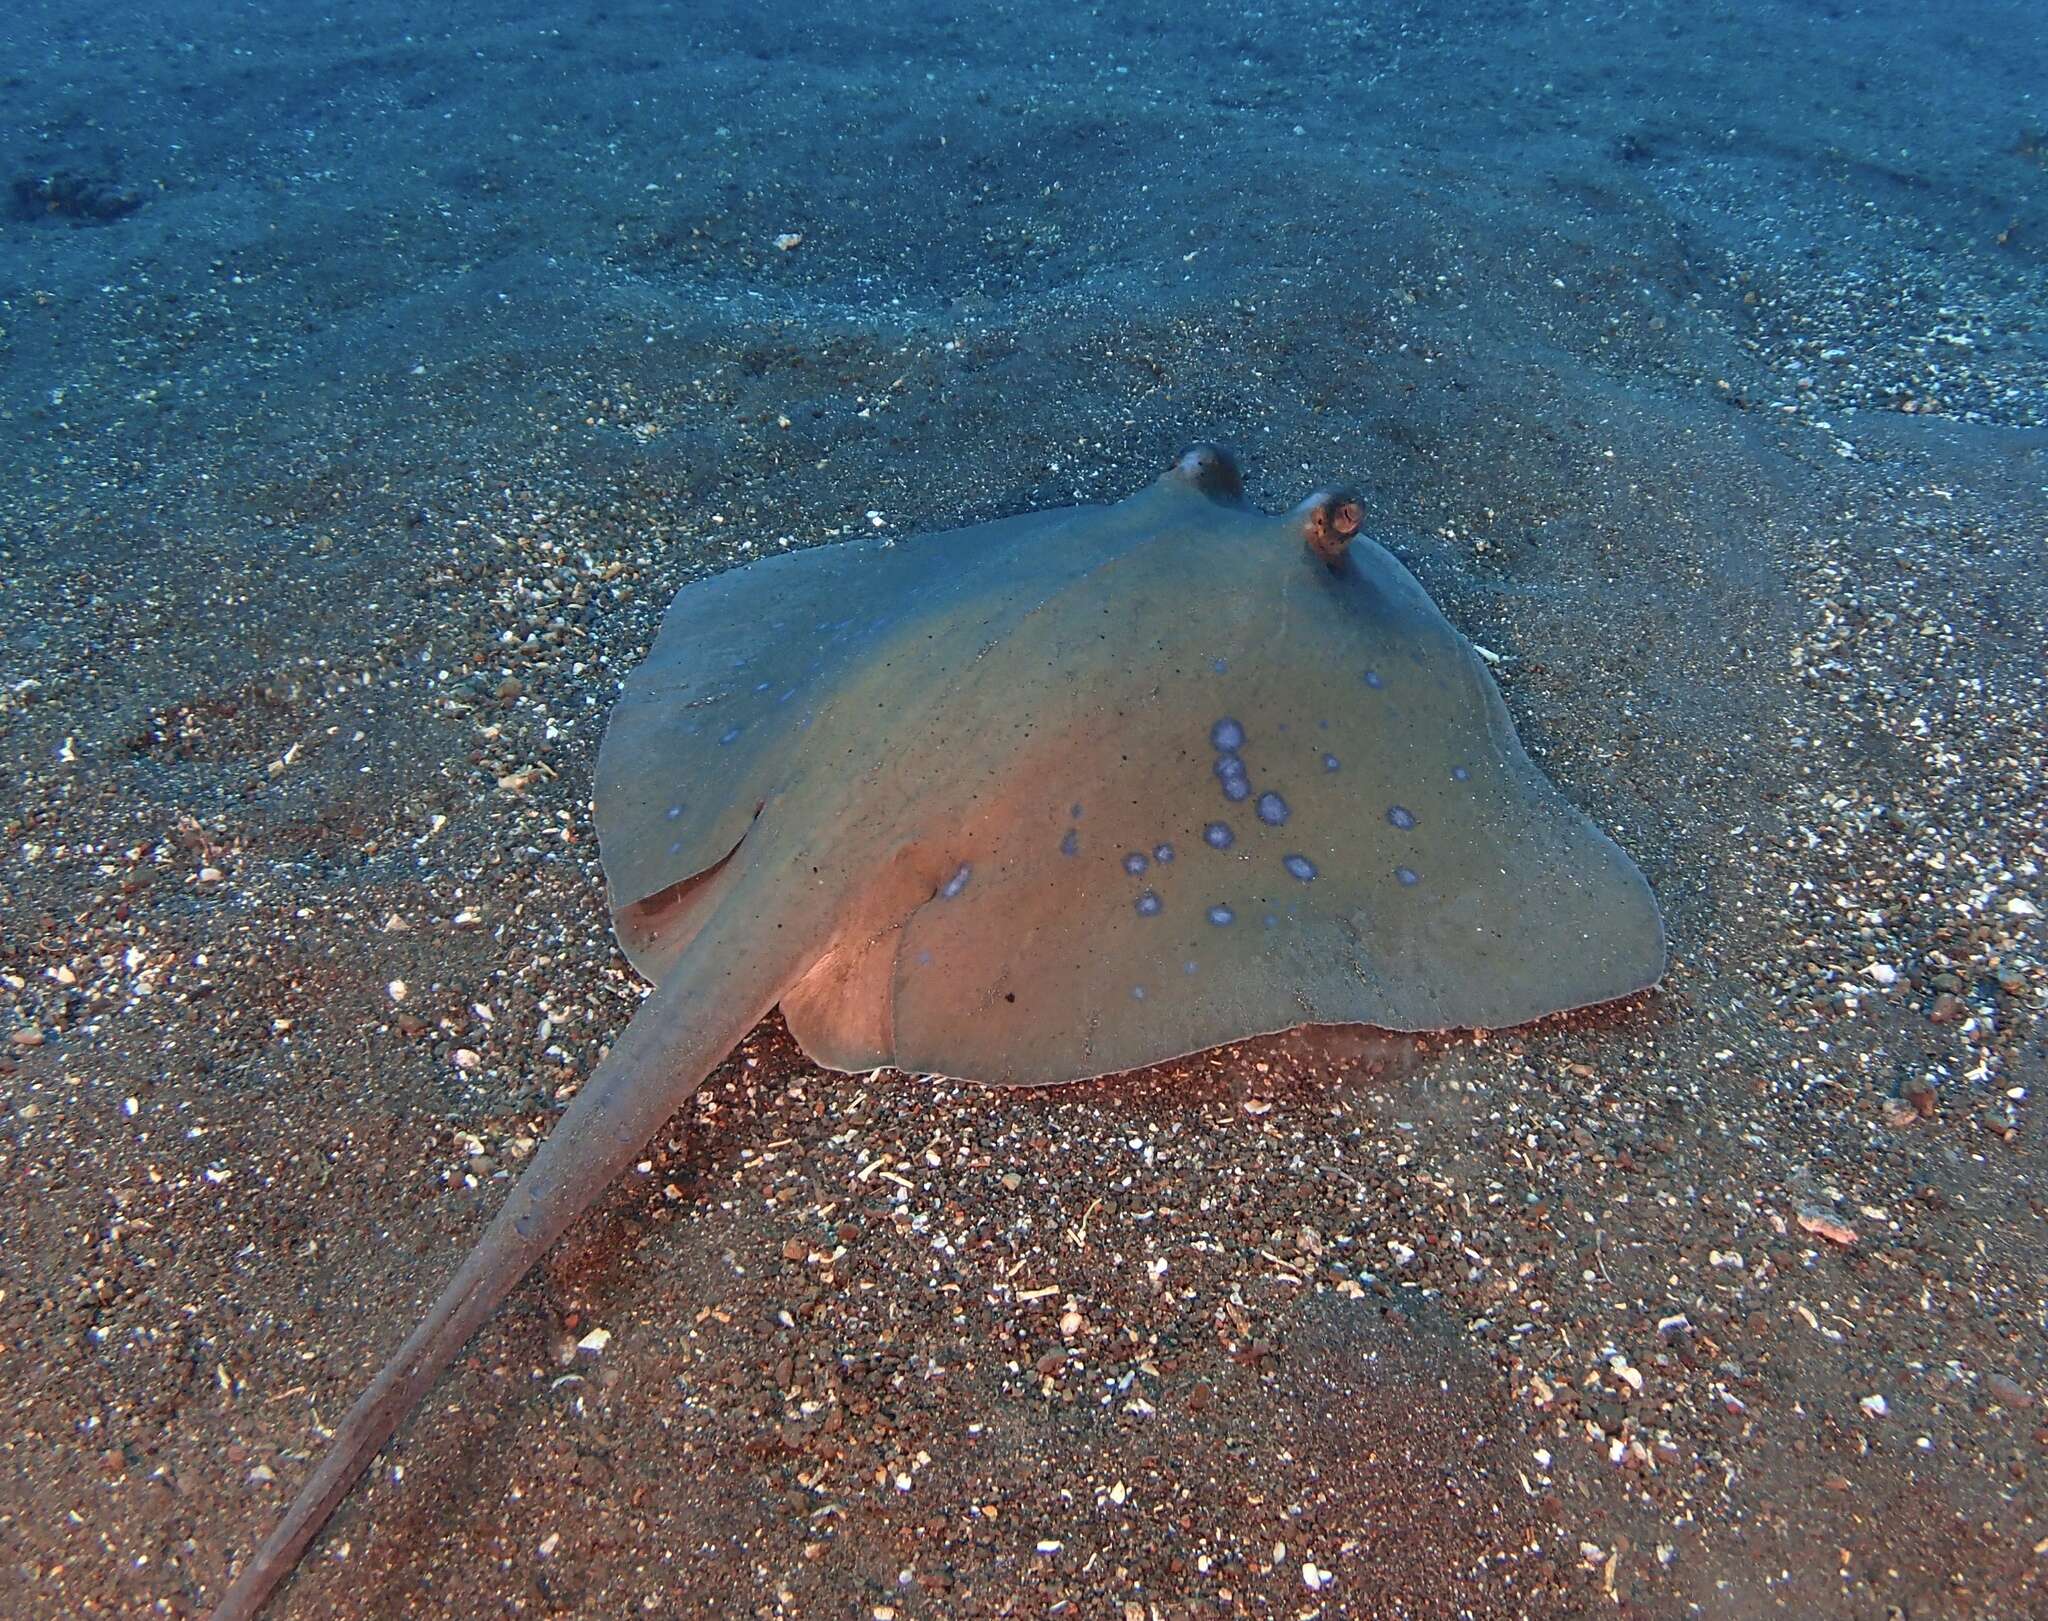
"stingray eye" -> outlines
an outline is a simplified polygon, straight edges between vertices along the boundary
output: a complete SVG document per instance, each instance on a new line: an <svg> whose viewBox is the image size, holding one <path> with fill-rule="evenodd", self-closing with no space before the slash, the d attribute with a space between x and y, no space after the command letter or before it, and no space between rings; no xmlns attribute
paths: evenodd
<svg viewBox="0 0 2048 1621"><path fill-rule="evenodd" d="M1217 502L1230 505L1240 505L1243 501L1242 477L1234 457L1220 446L1203 443L1191 447L1180 456L1171 471L1174 476Z"/></svg>
<svg viewBox="0 0 2048 1621"><path fill-rule="evenodd" d="M1302 536L1308 547L1326 562L1335 565L1361 527L1363 514L1359 498L1347 491L1316 493L1302 502L1295 512Z"/></svg>

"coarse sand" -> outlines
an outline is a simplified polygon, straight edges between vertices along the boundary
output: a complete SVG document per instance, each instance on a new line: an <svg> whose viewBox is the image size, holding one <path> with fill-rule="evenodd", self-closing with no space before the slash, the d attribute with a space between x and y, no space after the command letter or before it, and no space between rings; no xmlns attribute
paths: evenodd
<svg viewBox="0 0 2048 1621"><path fill-rule="evenodd" d="M1193 438L1233 442L1265 507L1339 481L1494 667L1531 754L1639 862L1663 903L1674 959L1662 988L1624 1004L1486 1036L1305 1032L1048 1094L815 1071L774 1021L758 1030L478 1338L314 1544L279 1617L1896 1617L2048 1614L2048 1024L2048 273L2048 32L2031 0L1806 5L984 8L669 6L221 8L13 6L0 192L0 823L0 1614L202 1615L307 1472L329 1426L420 1314L641 992L610 939L587 802L603 717L679 584L767 552L1126 494Z"/></svg>

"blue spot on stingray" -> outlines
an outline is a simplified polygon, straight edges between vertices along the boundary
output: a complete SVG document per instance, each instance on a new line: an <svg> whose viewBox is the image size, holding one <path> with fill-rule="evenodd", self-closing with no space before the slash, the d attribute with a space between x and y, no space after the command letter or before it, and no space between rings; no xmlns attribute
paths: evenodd
<svg viewBox="0 0 2048 1621"><path fill-rule="evenodd" d="M1222 791L1227 801L1239 804L1251 796L1251 786L1243 775L1231 775L1223 778L1221 782Z"/></svg>
<svg viewBox="0 0 2048 1621"><path fill-rule="evenodd" d="M1419 876L1413 869L1404 866L1395 868L1395 876L1398 882L1404 887L1413 887L1419 883Z"/></svg>
<svg viewBox="0 0 2048 1621"><path fill-rule="evenodd" d="M971 865L963 862L948 880L939 889L940 897L948 899L957 897L968 884L971 874Z"/></svg>
<svg viewBox="0 0 2048 1621"><path fill-rule="evenodd" d="M1070 809L1070 814L1073 819L1080 819L1083 814L1083 806L1079 803L1074 803Z"/></svg>
<svg viewBox="0 0 2048 1621"><path fill-rule="evenodd" d="M1365 685L1369 688L1377 690L1383 687L1383 681L1377 671L1370 669L1364 672L1363 678Z"/></svg>
<svg viewBox="0 0 2048 1621"><path fill-rule="evenodd" d="M1220 751L1234 751L1242 747L1245 741L1245 732L1241 724L1233 718L1225 717L1214 722L1210 736L1212 745Z"/></svg>
<svg viewBox="0 0 2048 1621"><path fill-rule="evenodd" d="M734 656L730 663L730 668L736 671L744 669L747 664L747 659L743 656Z"/></svg>
<svg viewBox="0 0 2048 1621"><path fill-rule="evenodd" d="M1078 833L1074 830L1069 828L1058 847L1063 856L1072 857L1077 855L1079 850Z"/></svg>
<svg viewBox="0 0 2048 1621"><path fill-rule="evenodd" d="M1216 926L1227 926L1235 921L1235 914L1228 905L1217 903L1209 907L1206 914L1209 922Z"/></svg>
<svg viewBox="0 0 2048 1621"><path fill-rule="evenodd" d="M923 949L916 954L915 961L918 966L930 966L933 961L933 953L928 949Z"/></svg>
<svg viewBox="0 0 2048 1621"><path fill-rule="evenodd" d="M718 741L721 746L728 745L737 740L742 733L743 727L739 725L732 725L720 737Z"/></svg>
<svg viewBox="0 0 2048 1621"><path fill-rule="evenodd" d="M1416 820L1412 812L1400 805L1394 805L1388 809L1387 818L1390 824L1398 829L1405 830L1412 829L1416 824Z"/></svg>
<svg viewBox="0 0 2048 1621"><path fill-rule="evenodd" d="M797 688L791 688L782 693L777 700L778 705L786 703L796 695Z"/></svg>
<svg viewBox="0 0 2048 1621"><path fill-rule="evenodd" d="M680 804L670 805L665 813L667 818L671 820L677 819L683 814L684 806Z"/></svg>
<svg viewBox="0 0 2048 1621"><path fill-rule="evenodd" d="M1162 864L1171 863L1175 857L1174 846L1170 843L1161 843L1154 848L1153 859L1157 862Z"/></svg>
<svg viewBox="0 0 2048 1621"><path fill-rule="evenodd" d="M1263 921L1264 927L1270 930L1276 928L1279 921L1278 917L1273 914L1269 913L1264 916Z"/></svg>
<svg viewBox="0 0 2048 1621"><path fill-rule="evenodd" d="M1162 902L1156 892L1148 889L1139 896L1135 904L1135 909L1140 916L1154 916L1159 914L1162 908Z"/></svg>
<svg viewBox="0 0 2048 1621"><path fill-rule="evenodd" d="M1142 985L1134 985L1131 989L1131 995L1134 1000L1142 1001L1146 999L1147 993L1146 987Z"/></svg>
<svg viewBox="0 0 2048 1621"><path fill-rule="evenodd" d="M1212 772L1220 780L1227 780L1234 776L1241 777L1246 776L1246 768L1241 757L1232 752L1224 752L1219 754L1212 766Z"/></svg>
<svg viewBox="0 0 2048 1621"><path fill-rule="evenodd" d="M1227 660L1220 658L1211 660L1211 667L1214 673L1218 675L1226 674L1228 670Z"/></svg>
<svg viewBox="0 0 2048 1621"><path fill-rule="evenodd" d="M1463 765L1454 765L1451 771L1452 780L1462 782L1469 781L1471 774L1469 768Z"/></svg>
<svg viewBox="0 0 2048 1621"><path fill-rule="evenodd" d="M1260 821L1270 826L1285 825L1291 813L1285 801L1278 793L1269 791L1260 795L1255 809Z"/></svg>
<svg viewBox="0 0 2048 1621"><path fill-rule="evenodd" d="M668 854L672 856L678 855L681 851L683 843L679 840L672 842L668 849Z"/></svg>
<svg viewBox="0 0 2048 1621"><path fill-rule="evenodd" d="M1194 975L1197 971L1198 965L1196 961L1191 959L1183 963L1183 973L1187 975Z"/></svg>
<svg viewBox="0 0 2048 1621"><path fill-rule="evenodd" d="M1325 771L1329 773L1337 772L1340 768L1340 761L1334 754L1326 753L1322 755L1322 764Z"/></svg>
<svg viewBox="0 0 2048 1621"><path fill-rule="evenodd" d="M1141 852L1134 851L1126 854L1122 859L1121 864L1126 873L1134 876L1142 874L1149 866L1148 858Z"/></svg>
<svg viewBox="0 0 2048 1621"><path fill-rule="evenodd" d="M1221 850L1230 848L1234 842L1234 834L1227 823L1219 822L1211 822L1205 826L1203 836L1206 843L1214 849Z"/></svg>
<svg viewBox="0 0 2048 1621"><path fill-rule="evenodd" d="M1311 859L1299 854L1289 854L1283 858L1283 865L1290 875L1303 882L1312 881L1317 875L1317 869Z"/></svg>
<svg viewBox="0 0 2048 1621"><path fill-rule="evenodd" d="M758 693L767 691L773 683L765 680L756 684L752 691Z"/></svg>

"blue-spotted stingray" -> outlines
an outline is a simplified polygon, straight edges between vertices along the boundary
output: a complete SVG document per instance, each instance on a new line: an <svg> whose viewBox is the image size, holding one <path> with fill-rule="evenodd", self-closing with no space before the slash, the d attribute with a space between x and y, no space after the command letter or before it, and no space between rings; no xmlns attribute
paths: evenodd
<svg viewBox="0 0 2048 1621"><path fill-rule="evenodd" d="M773 557L684 587L619 700L597 762L596 819L619 943L655 989L576 1097L428 1315L352 1409L284 1519L245 1566L215 1614L252 1615L473 1331L757 1022L778 1005L806 1054L831 1070L896 1068L1009 1085L1070 1083L1301 1025L1359 1023L1403 1031L1506 1026L1637 992L1660 979L1666 946L1652 893L1626 855L1553 787L1525 754L1486 666L1391 553L1363 535L1357 499L1321 492L1281 517L1248 506L1232 459L1204 445L1124 502L1045 511L898 542L878 538Z"/></svg>

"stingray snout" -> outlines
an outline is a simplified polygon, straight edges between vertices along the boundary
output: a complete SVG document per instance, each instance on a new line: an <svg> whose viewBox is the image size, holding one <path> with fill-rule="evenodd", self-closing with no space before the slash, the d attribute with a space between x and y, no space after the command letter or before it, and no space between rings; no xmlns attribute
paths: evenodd
<svg viewBox="0 0 2048 1621"><path fill-rule="evenodd" d="M1347 490L1316 492L1299 504L1292 515L1298 523L1305 544L1327 563L1338 562L1362 525L1363 509L1358 496Z"/></svg>

